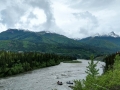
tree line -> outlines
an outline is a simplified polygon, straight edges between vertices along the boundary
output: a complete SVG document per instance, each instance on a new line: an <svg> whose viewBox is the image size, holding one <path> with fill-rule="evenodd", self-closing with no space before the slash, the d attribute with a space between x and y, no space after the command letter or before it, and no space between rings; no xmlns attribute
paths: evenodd
<svg viewBox="0 0 120 90"><path fill-rule="evenodd" d="M52 66L60 64L60 62L65 61L75 60L76 59L75 57L67 56L59 55L52 53L48 53L32 52L23 52L17 53L19 52L4 51L0 51L0 77L3 77L17 74L31 70L38 68L40 68Z"/></svg>
<svg viewBox="0 0 120 90"><path fill-rule="evenodd" d="M116 55L120 55L120 52L116 52L116 53L106 56L104 59L106 65L105 66L105 71L109 70L107 69L112 69L114 64Z"/></svg>

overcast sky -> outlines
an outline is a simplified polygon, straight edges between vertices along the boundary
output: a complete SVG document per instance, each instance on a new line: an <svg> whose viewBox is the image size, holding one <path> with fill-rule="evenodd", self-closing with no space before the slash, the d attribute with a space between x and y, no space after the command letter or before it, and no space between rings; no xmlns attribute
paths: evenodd
<svg viewBox="0 0 120 90"><path fill-rule="evenodd" d="M58 33L64 35L71 38L83 38L88 36L93 35L97 33L103 34L104 33L108 33L112 31L120 35L120 0L0 0L0 32L7 30L9 28L13 28L24 29L32 31L44 31L42 30Z"/></svg>

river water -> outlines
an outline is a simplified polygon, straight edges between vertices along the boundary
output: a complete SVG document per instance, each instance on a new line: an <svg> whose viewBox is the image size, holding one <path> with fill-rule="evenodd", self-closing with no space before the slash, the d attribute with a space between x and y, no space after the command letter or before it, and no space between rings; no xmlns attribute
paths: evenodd
<svg viewBox="0 0 120 90"><path fill-rule="evenodd" d="M71 82L77 79L77 80L80 79L85 79L86 75L85 70L86 70L86 66L88 66L88 61L90 60L86 60L78 59L83 62L81 63L60 63L59 65L46 68L36 70L32 71L22 74L10 77L0 79L0 90L50 90L54 89L61 90L71 90L71 88L67 87L70 85L66 84L67 81L71 81ZM99 67L99 72L101 75L103 71L101 66L105 64L103 62L99 62L97 66L98 69ZM57 81L61 81L63 82L63 86L62 84L61 86L56 84Z"/></svg>

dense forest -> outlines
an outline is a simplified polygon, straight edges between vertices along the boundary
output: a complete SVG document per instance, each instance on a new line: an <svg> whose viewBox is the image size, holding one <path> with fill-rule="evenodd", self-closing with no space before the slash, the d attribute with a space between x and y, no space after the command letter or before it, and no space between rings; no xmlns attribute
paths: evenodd
<svg viewBox="0 0 120 90"><path fill-rule="evenodd" d="M20 52L0 51L0 77L3 77L13 75L24 72L38 68L48 67L51 66L58 65L60 62L65 61L75 60L77 58L69 56L64 56L51 53L47 53L33 52Z"/></svg>
<svg viewBox="0 0 120 90"><path fill-rule="evenodd" d="M106 71L113 68L113 67L115 60L116 55L120 55L120 52L116 52L116 53L111 54L105 57L104 59L105 65L106 63L105 70Z"/></svg>

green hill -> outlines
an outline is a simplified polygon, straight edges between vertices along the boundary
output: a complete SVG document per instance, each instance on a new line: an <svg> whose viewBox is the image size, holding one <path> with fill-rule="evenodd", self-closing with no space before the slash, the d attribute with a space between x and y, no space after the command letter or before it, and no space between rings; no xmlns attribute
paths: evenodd
<svg viewBox="0 0 120 90"><path fill-rule="evenodd" d="M5 31L0 33L0 50L13 51L34 51L46 53L46 52L51 53L53 53L69 55L75 56L79 58L89 58L91 54L94 54L95 56L107 54L109 52L109 48L108 48L93 46L90 44L82 42L76 41L78 40L71 39L65 36L54 33L47 32L43 31L39 32L34 32L22 30L14 29L9 29Z"/></svg>
<svg viewBox="0 0 120 90"><path fill-rule="evenodd" d="M79 40L79 42L87 44L90 44L92 46L96 46L97 47L109 49L111 52L115 52L120 50L120 37L104 36L97 36L95 37L89 37Z"/></svg>

